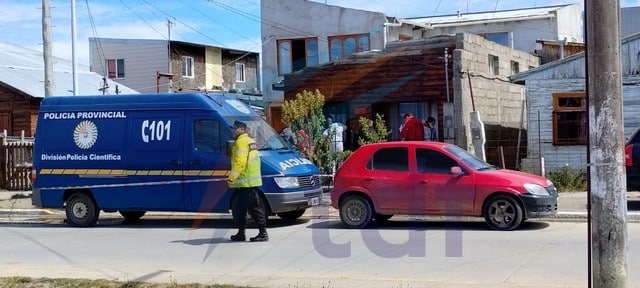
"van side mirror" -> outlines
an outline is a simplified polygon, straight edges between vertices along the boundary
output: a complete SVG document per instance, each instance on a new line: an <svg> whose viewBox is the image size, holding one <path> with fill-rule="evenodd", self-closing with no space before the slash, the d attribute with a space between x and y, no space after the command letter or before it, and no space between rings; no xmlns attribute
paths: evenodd
<svg viewBox="0 0 640 288"><path fill-rule="evenodd" d="M450 174L456 175L459 176L465 175L466 174L462 171L461 167L457 166L452 166L450 169Z"/></svg>
<svg viewBox="0 0 640 288"><path fill-rule="evenodd" d="M234 140L229 140L227 141L226 154L227 156L231 156L232 154L232 147L234 143Z"/></svg>

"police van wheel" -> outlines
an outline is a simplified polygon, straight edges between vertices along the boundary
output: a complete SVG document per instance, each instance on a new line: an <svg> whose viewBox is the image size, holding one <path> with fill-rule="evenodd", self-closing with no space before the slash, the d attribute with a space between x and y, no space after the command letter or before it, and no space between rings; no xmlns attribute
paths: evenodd
<svg viewBox="0 0 640 288"><path fill-rule="evenodd" d="M119 212L125 219L125 221L129 222L133 222L137 221L142 217L145 215L146 211L127 211L119 210Z"/></svg>
<svg viewBox="0 0 640 288"><path fill-rule="evenodd" d="M98 208L93 200L89 195L80 192L76 192L67 200L66 205L66 213L67 221L70 226L83 227L95 226L99 216L99 212Z"/></svg>
<svg viewBox="0 0 640 288"><path fill-rule="evenodd" d="M306 209L300 209L302 210L297 210L285 212L277 213L277 214L281 219L288 220L295 220L301 217L305 213Z"/></svg>

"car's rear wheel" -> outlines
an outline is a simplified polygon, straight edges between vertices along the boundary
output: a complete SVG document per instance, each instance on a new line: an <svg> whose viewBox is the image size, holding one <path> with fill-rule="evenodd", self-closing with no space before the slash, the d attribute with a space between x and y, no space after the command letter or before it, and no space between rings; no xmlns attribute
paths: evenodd
<svg viewBox="0 0 640 288"><path fill-rule="evenodd" d="M497 195L488 200L484 208L484 217L487 224L491 229L507 231L517 229L523 221L523 210L522 208L514 197L506 195Z"/></svg>
<svg viewBox="0 0 640 288"><path fill-rule="evenodd" d="M81 227L85 227L94 226L97 222L99 215L99 210L92 197L82 192L76 192L72 194L66 202L66 209L67 223L71 226Z"/></svg>
<svg viewBox="0 0 640 288"><path fill-rule="evenodd" d="M373 210L370 201L366 198L360 195L352 195L348 196L340 203L339 212L341 220L348 228L363 228L369 225L372 220L373 214Z"/></svg>

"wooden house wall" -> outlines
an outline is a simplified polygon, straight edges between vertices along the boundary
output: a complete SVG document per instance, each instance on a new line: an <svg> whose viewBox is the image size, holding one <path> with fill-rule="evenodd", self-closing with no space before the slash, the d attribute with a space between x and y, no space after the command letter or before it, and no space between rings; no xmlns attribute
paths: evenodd
<svg viewBox="0 0 640 288"><path fill-rule="evenodd" d="M34 98L8 86L0 84L0 115L7 115L8 117L10 127L4 127L1 129L6 129L9 136L21 136L24 130L24 135L29 137L34 135L35 129L35 121L33 115L37 115L40 99Z"/></svg>

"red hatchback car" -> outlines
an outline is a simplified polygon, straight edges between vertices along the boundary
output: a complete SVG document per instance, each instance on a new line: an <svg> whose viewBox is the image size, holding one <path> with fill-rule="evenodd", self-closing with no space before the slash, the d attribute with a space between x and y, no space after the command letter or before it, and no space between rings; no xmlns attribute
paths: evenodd
<svg viewBox="0 0 640 288"><path fill-rule="evenodd" d="M539 176L512 170L499 169L479 159L458 146L446 143L421 141L404 141L371 144L360 147L343 163L336 173L331 198L332 206L339 210L341 220L348 228L363 228L369 225L372 220L381 221L387 220L395 214L412 215L446 215L483 217L490 228L498 230L512 230L517 228L525 219L553 215L557 212L557 191L551 181Z"/></svg>

